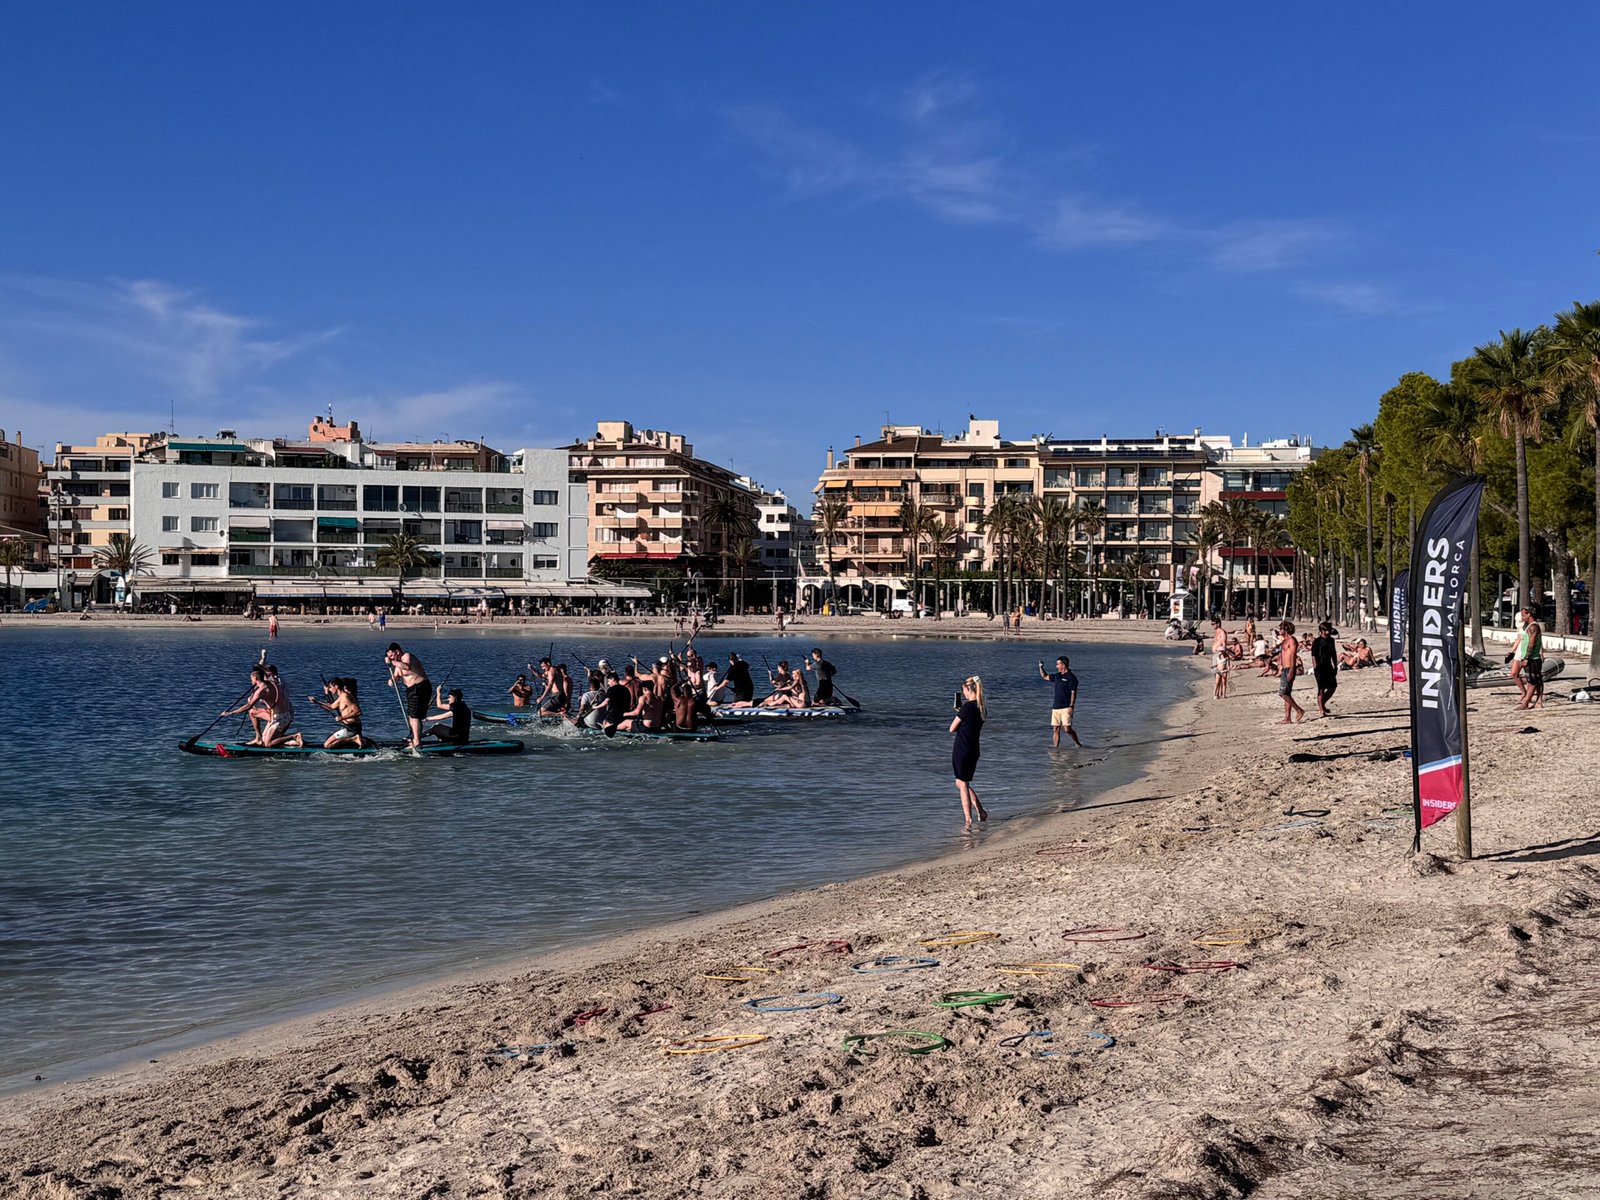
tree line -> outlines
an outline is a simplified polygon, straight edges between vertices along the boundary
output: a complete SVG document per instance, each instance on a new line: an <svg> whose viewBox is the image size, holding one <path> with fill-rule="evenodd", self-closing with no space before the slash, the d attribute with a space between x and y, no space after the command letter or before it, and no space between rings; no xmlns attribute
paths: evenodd
<svg viewBox="0 0 1600 1200"><path fill-rule="evenodd" d="M1369 621L1388 610L1388 582L1408 561L1417 521L1438 489L1459 475L1482 474L1486 482L1478 543L1470 566L1470 648L1483 653L1484 583L1509 577L1515 588L1516 608L1542 608L1534 583L1543 579L1554 608L1553 632L1571 632L1573 577L1584 579L1591 599L1600 576L1600 455L1595 454L1600 398L1600 302L1577 303L1531 331L1512 328L1452 365L1447 381L1419 372L1408 373L1380 397L1374 421L1355 428L1344 445L1328 450L1290 484L1288 523L1297 553L1297 593L1312 599L1301 611L1317 611L1350 624L1364 611ZM1599 640L1589 673L1600 673Z"/></svg>

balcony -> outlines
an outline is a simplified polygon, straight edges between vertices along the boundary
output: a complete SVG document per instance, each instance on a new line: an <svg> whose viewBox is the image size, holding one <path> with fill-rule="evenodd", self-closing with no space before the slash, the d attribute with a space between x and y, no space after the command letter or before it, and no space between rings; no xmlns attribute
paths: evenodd
<svg viewBox="0 0 1600 1200"><path fill-rule="evenodd" d="M275 501L273 508L280 510L310 511L315 509L315 502L311 499L297 499L280 498Z"/></svg>
<svg viewBox="0 0 1600 1200"><path fill-rule="evenodd" d="M270 507L269 500L265 497L239 498L229 497L229 507L233 509L266 509Z"/></svg>
<svg viewBox="0 0 1600 1200"><path fill-rule="evenodd" d="M447 579L482 579L485 575L485 568L474 566L448 566L443 568L443 577Z"/></svg>
<svg viewBox="0 0 1600 1200"><path fill-rule="evenodd" d="M444 503L444 513L457 513L480 514L484 511L481 501L462 499L447 499ZM520 506L516 511L520 511Z"/></svg>
<svg viewBox="0 0 1600 1200"><path fill-rule="evenodd" d="M483 570L483 577L493 579L519 579L523 577L523 569L519 567L488 567Z"/></svg>
<svg viewBox="0 0 1600 1200"><path fill-rule="evenodd" d="M524 544L524 539L521 533L506 531L490 531L486 536L484 544L494 546L519 546Z"/></svg>
<svg viewBox="0 0 1600 1200"><path fill-rule="evenodd" d="M522 503L518 502L490 502L485 505L485 511L490 514L519 515L524 511Z"/></svg>
<svg viewBox="0 0 1600 1200"><path fill-rule="evenodd" d="M318 529L317 543L325 545L332 544L354 545L358 544L359 538L357 531L349 529Z"/></svg>
<svg viewBox="0 0 1600 1200"><path fill-rule="evenodd" d="M357 501L353 499L320 499L317 504L318 508L325 511L356 511L358 507Z"/></svg>
<svg viewBox="0 0 1600 1200"><path fill-rule="evenodd" d="M272 540L270 531L264 530L234 528L229 530L228 536L230 544L245 543L267 543Z"/></svg>

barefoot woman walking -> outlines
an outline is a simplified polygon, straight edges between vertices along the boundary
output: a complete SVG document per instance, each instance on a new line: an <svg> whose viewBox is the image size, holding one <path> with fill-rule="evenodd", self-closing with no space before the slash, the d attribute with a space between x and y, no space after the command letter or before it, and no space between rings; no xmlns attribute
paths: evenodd
<svg viewBox="0 0 1600 1200"><path fill-rule="evenodd" d="M962 689L963 701L949 731L955 735L952 756L953 769L965 819L965 828L971 831L974 814L980 822L987 820L988 815L971 785L980 755L980 736L985 717L983 686L980 678L974 674L964 681Z"/></svg>

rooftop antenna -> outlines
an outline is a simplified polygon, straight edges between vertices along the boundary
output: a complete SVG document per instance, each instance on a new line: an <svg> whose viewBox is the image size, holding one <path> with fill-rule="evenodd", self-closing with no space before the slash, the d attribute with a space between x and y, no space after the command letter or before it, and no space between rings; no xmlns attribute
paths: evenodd
<svg viewBox="0 0 1600 1200"><path fill-rule="evenodd" d="M175 398L169 396L169 432L171 436L176 437L175 422Z"/></svg>

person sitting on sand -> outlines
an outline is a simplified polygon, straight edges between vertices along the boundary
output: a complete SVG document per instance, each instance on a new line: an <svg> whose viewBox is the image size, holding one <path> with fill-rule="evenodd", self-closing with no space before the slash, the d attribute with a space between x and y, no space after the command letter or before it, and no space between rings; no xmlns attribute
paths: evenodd
<svg viewBox="0 0 1600 1200"><path fill-rule="evenodd" d="M1359 639L1355 644L1343 643L1343 649L1347 652L1339 655L1339 664L1348 669L1376 666L1375 658L1372 650L1365 639Z"/></svg>
<svg viewBox="0 0 1600 1200"><path fill-rule="evenodd" d="M464 700L462 689L454 687L446 694L440 684L435 691L435 704L438 711L429 713L424 720L436 722L428 727L422 735L449 744L464 744L470 740L471 710Z"/></svg>
<svg viewBox="0 0 1600 1200"><path fill-rule="evenodd" d="M1261 677L1273 674L1273 664L1270 653L1267 639L1264 635L1253 638L1252 649L1253 662L1262 668L1260 672Z"/></svg>

